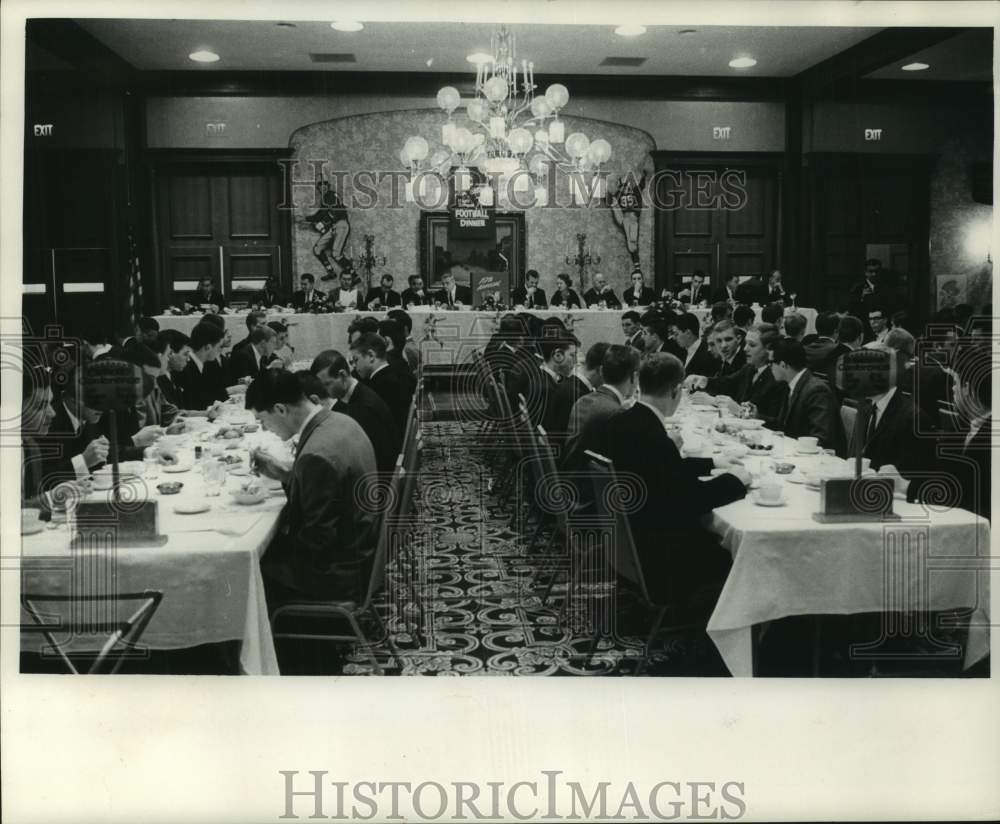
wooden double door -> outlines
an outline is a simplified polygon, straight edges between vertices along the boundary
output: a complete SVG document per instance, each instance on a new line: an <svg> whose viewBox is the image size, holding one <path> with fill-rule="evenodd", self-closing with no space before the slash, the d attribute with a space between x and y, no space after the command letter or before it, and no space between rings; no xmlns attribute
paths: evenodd
<svg viewBox="0 0 1000 824"><path fill-rule="evenodd" d="M743 278L755 275L768 276L773 269L780 267L780 218L781 172L778 162L752 162L684 159L663 155L657 158L656 203L657 292L663 288L675 290L697 269L706 272L712 287L717 289L731 274Z"/></svg>
<svg viewBox="0 0 1000 824"><path fill-rule="evenodd" d="M246 303L270 276L276 277L284 290L289 288L290 268L288 214L285 208L285 180L278 159L207 159L201 160L162 160L154 165L157 240L159 263L158 290L161 308L170 305L180 306L195 290L200 279L210 278L231 303Z"/></svg>

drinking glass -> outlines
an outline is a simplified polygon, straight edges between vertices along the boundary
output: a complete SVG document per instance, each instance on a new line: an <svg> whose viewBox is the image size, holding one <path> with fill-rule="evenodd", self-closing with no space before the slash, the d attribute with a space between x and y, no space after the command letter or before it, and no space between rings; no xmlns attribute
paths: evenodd
<svg viewBox="0 0 1000 824"><path fill-rule="evenodd" d="M226 465L217 459L208 459L204 461L203 471L205 494L210 497L215 497L220 495L227 476L227 472Z"/></svg>
<svg viewBox="0 0 1000 824"><path fill-rule="evenodd" d="M144 470L144 478L148 480L155 480L159 474L159 462L157 450L155 446L145 447L143 454Z"/></svg>

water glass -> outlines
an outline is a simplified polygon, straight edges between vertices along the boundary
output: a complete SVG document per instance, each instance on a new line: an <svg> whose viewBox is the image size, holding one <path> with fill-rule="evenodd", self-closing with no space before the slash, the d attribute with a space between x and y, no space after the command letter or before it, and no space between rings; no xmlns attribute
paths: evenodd
<svg viewBox="0 0 1000 824"><path fill-rule="evenodd" d="M224 463L216 459L206 459L203 463L203 473L205 494L210 497L215 497L220 495L227 476L227 469Z"/></svg>
<svg viewBox="0 0 1000 824"><path fill-rule="evenodd" d="M148 480L155 480L159 474L159 460L157 450L155 446L145 447L143 454L144 470L143 477Z"/></svg>

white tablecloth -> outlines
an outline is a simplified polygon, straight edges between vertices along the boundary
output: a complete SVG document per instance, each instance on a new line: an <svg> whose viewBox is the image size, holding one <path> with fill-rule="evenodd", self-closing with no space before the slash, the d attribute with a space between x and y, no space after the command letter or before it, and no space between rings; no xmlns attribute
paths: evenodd
<svg viewBox="0 0 1000 824"><path fill-rule="evenodd" d="M820 492L783 480L788 505L778 508L756 506L749 497L713 511L707 524L734 555L734 563L708 625L708 632L733 676L752 676L752 626L789 616L919 611L973 608L965 661L967 668L989 653L989 575L990 533L989 522L963 510L937 511L896 499L894 510L903 520L883 523L821 524L811 518L820 505ZM789 453L787 460L804 468L817 459Z"/></svg>
<svg viewBox="0 0 1000 824"><path fill-rule="evenodd" d="M22 591L44 594L91 594L140 593L147 589L163 591L163 600L139 643L156 650L181 649L207 643L241 640L240 662L246 674L278 674L278 665L269 624L259 560L272 537L284 499L280 493L257 505L245 506L234 503L229 493L247 478L229 476L220 497L205 497L202 478L199 472L161 473L155 480L129 482L159 502L159 531L169 537L165 545L158 547L119 546L110 550L70 551L70 532L65 524L22 539ZM178 514L172 510L177 502L204 499L212 504L210 512L193 515ZM163 496L155 491L155 484L173 480L181 481L185 488L177 495ZM37 650L47 643L39 634L24 634L22 643ZM138 604L127 602L120 612Z"/></svg>
<svg viewBox="0 0 1000 824"><path fill-rule="evenodd" d="M484 347L496 330L500 314L466 311L437 311L416 309L409 312L413 322L412 338L420 345L425 365L455 365L470 361L472 350ZM344 351L348 344L348 327L356 318L370 315L381 318L385 315L368 312L346 312L334 314L277 314L267 318L292 324L289 335L296 360L311 360L321 351L332 348ZM592 309L567 311L555 308L531 312L540 317L560 317L580 340L584 351L596 342L624 343L621 325L621 311ZM202 317L193 315L185 316L164 315L156 317L161 329L176 329L188 335ZM246 336L246 313L223 315L234 344ZM816 310L799 308L799 312L807 317L807 332L815 331ZM710 309L693 309L694 313L704 322L710 313Z"/></svg>

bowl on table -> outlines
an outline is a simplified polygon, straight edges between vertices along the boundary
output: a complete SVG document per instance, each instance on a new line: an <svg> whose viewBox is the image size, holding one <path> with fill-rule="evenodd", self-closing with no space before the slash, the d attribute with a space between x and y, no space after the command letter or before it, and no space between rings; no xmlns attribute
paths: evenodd
<svg viewBox="0 0 1000 824"><path fill-rule="evenodd" d="M789 475L795 470L795 464L786 462L775 462L775 473L781 475Z"/></svg>
<svg viewBox="0 0 1000 824"><path fill-rule="evenodd" d="M175 481L171 482L165 482L157 484L156 488L160 494L167 495L171 495L178 494L184 485L182 482Z"/></svg>
<svg viewBox="0 0 1000 824"><path fill-rule="evenodd" d="M244 483L237 489L232 491L231 495L236 502L243 505L251 505L260 503L268 498L270 494L270 490L257 480L255 479Z"/></svg>

